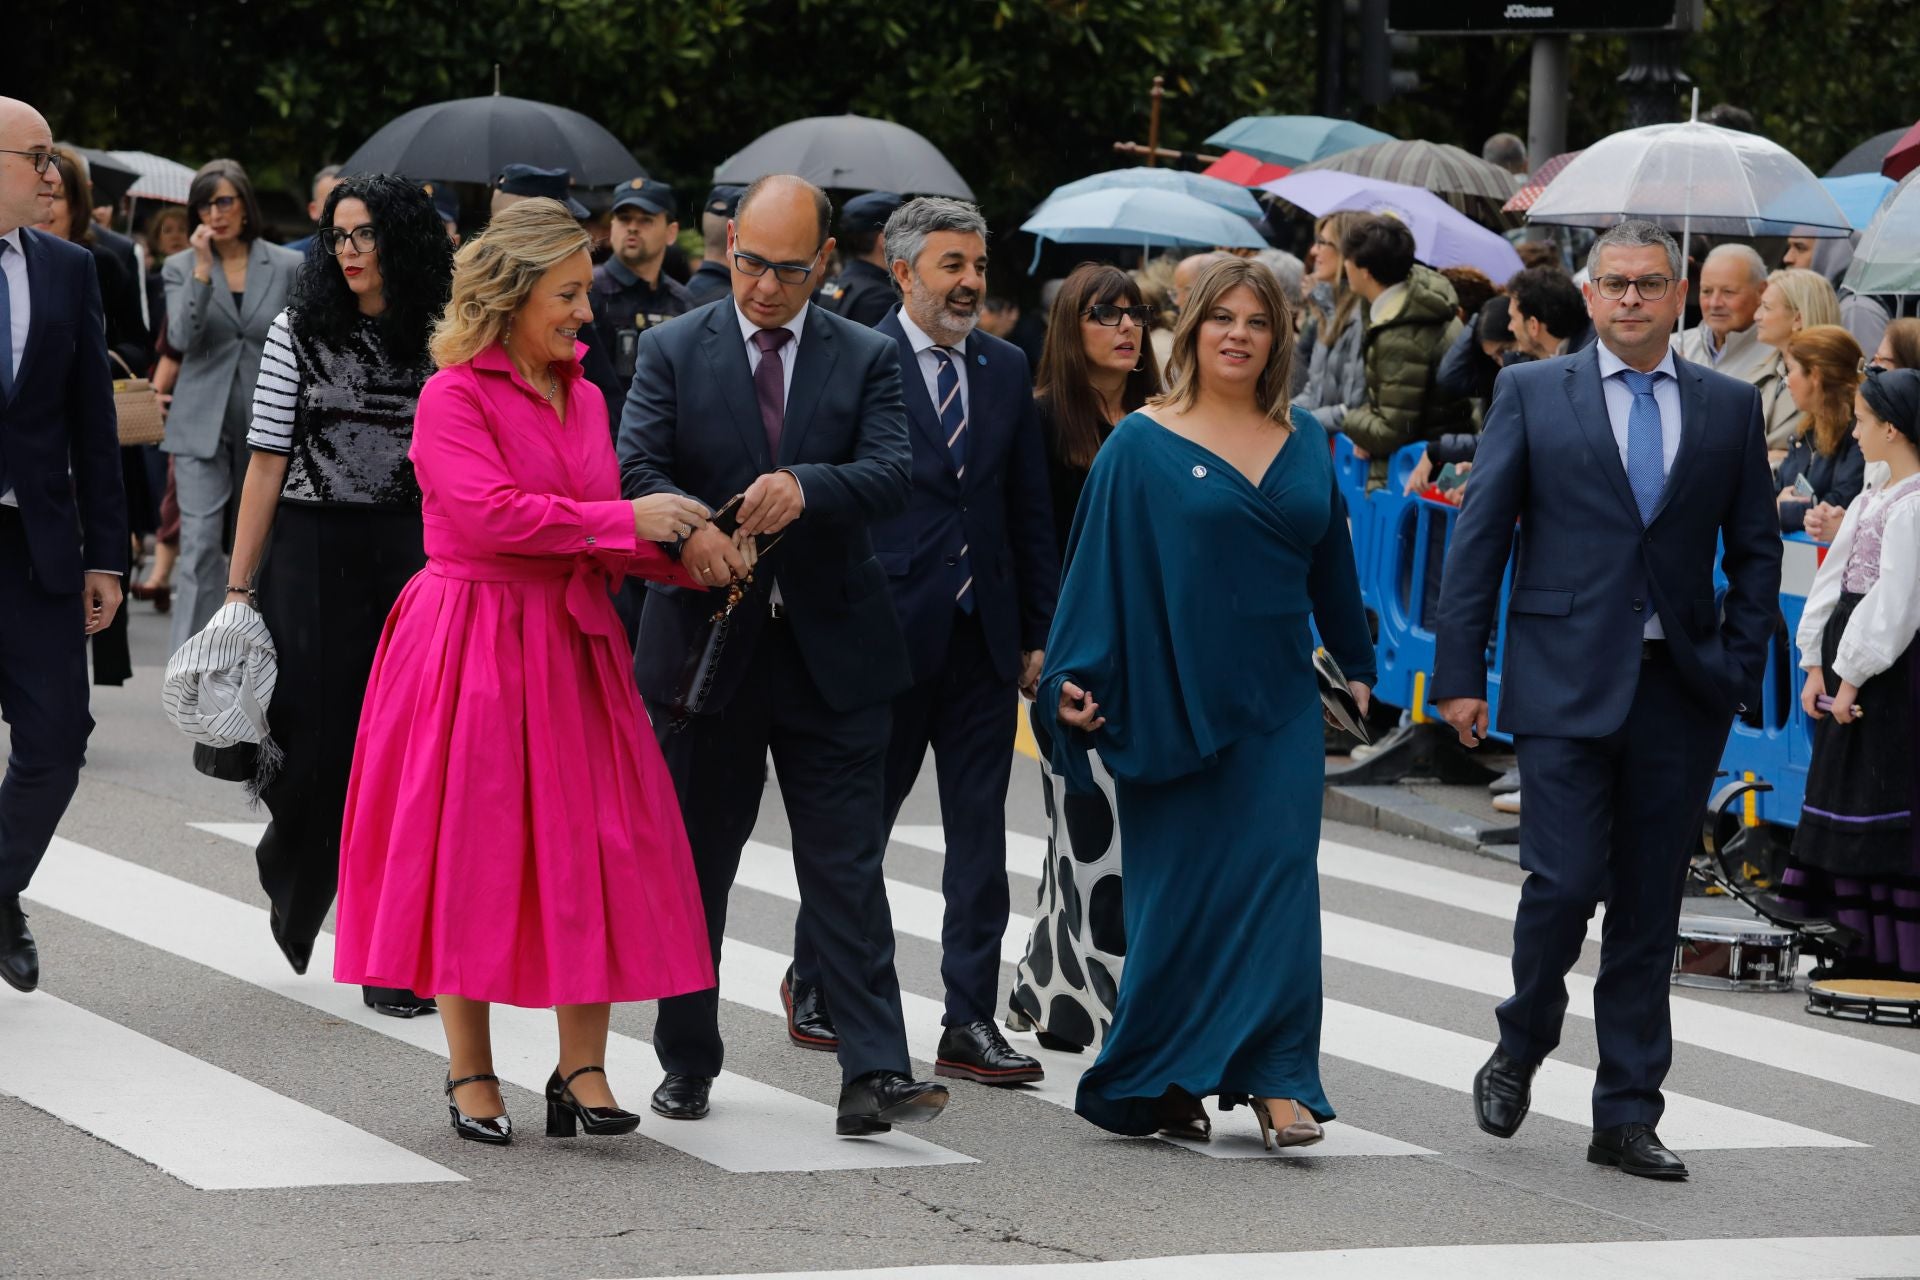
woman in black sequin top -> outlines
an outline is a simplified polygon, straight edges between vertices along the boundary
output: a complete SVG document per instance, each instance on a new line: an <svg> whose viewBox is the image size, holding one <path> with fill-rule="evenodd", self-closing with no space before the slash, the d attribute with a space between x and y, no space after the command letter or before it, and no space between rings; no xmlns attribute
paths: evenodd
<svg viewBox="0 0 1920 1280"><path fill-rule="evenodd" d="M271 901L273 937L297 973L304 971L336 889L340 832L362 700L384 620L405 583L424 566L419 490L408 456L416 401L434 366L427 349L430 332L450 292L452 250L438 215L422 188L396 176L349 177L332 190L286 310L274 319L262 359L248 440L251 452L235 537L227 600L254 603L275 640L280 676L269 710L269 727L286 763L260 790L272 819L256 851L261 881ZM433 1007L409 992L367 987L366 1004L408 1018Z"/></svg>

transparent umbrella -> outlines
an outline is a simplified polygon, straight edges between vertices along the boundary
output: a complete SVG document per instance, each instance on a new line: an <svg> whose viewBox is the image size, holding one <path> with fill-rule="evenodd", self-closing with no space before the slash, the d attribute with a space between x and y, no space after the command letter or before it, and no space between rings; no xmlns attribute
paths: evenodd
<svg viewBox="0 0 1920 1280"><path fill-rule="evenodd" d="M1908 176L1882 204L1857 245L1843 285L1865 296L1875 294L1920 295L1920 170Z"/></svg>
<svg viewBox="0 0 1920 1280"><path fill-rule="evenodd" d="M1592 145L1566 166L1527 211L1529 222L1605 228L1630 218L1647 219L1675 231L1739 237L1780 236L1840 237L1852 233L1844 211L1808 168L1787 150L1761 136L1689 121L1617 132Z"/></svg>

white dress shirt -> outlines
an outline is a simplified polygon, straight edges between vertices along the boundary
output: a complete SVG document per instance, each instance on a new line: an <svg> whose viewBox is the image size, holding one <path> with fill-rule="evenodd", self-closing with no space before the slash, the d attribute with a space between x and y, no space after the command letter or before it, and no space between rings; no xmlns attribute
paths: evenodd
<svg viewBox="0 0 1920 1280"><path fill-rule="evenodd" d="M23 248L21 229L17 228L0 237L7 247L0 255L0 271L4 271L9 291L10 313L8 319L11 344L11 381L16 384L28 336L31 311L30 285ZM9 486L0 496L0 505L18 507L15 491Z"/></svg>
<svg viewBox="0 0 1920 1280"><path fill-rule="evenodd" d="M1631 368L1602 342L1596 342L1598 358L1607 410L1623 470L1628 466L1629 424L1633 394L1619 374ZM1670 477L1679 446L1682 426L1681 401L1673 355L1668 348L1655 372L1666 376L1655 378L1653 390L1661 421L1663 475ZM1664 630L1657 613L1650 605L1643 634L1646 639L1664 639Z"/></svg>
<svg viewBox="0 0 1920 1280"><path fill-rule="evenodd" d="M1920 634L1920 592L1911 587L1920 577L1920 496L1911 485L1888 486L1885 468L1876 466L1862 493L1850 503L1840 529L1819 568L1807 598L1796 638L1803 670L1820 670L1824 632L1842 593L1860 523L1888 502L1890 489L1895 505L1886 517L1878 557L1878 579L1855 608L1836 649L1835 672L1857 687L1894 666Z"/></svg>
<svg viewBox="0 0 1920 1280"><path fill-rule="evenodd" d="M783 326L793 337L781 347L778 354L782 362L783 386L783 408L788 400L803 328L811 303L804 304L798 313ZM735 302L736 314L746 349L750 372L756 373L763 355L753 336L762 328L746 317Z"/></svg>
<svg viewBox="0 0 1920 1280"><path fill-rule="evenodd" d="M899 313L899 321L914 353L937 419L941 400L938 390L938 377L941 363L935 348L947 350L957 372L963 417L970 421L970 396L968 374L962 343L945 349L918 326L903 307Z"/></svg>

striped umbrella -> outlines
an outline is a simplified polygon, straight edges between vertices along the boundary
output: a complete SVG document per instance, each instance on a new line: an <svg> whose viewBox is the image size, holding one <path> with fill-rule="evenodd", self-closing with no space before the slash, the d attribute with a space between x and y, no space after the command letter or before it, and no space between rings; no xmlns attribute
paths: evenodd
<svg viewBox="0 0 1920 1280"><path fill-rule="evenodd" d="M1355 148L1300 167L1305 170L1333 170L1425 188L1484 226L1503 231L1520 225L1519 217L1502 209L1515 193L1516 179L1512 174L1457 147L1420 140L1386 142Z"/></svg>
<svg viewBox="0 0 1920 1280"><path fill-rule="evenodd" d="M112 151L107 154L137 175L127 194L136 199L152 199L181 204L186 203L195 171L179 162L141 151Z"/></svg>
<svg viewBox="0 0 1920 1280"><path fill-rule="evenodd" d="M1552 156L1538 168L1514 196L1501 207L1505 213L1523 213L1528 210L1567 164L1581 154L1580 150Z"/></svg>

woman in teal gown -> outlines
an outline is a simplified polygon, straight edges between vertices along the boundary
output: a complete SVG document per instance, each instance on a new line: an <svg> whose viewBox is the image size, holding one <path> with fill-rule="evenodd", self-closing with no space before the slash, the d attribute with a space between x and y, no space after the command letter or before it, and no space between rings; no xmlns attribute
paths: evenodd
<svg viewBox="0 0 1920 1280"><path fill-rule="evenodd" d="M1115 777L1127 876L1124 910L1128 952L1113 1021L1099 1056L1080 1081L1076 1110L1096 1125L1121 1134L1208 1132L1199 1098L1251 1104L1270 1145L1316 1142L1334 1113L1320 1083L1321 963L1317 862L1324 770L1313 626L1365 704L1375 665L1342 504L1335 487L1326 433L1313 417L1288 409L1291 322L1276 283L1263 265L1232 259L1204 271L1175 334L1170 392L1122 421L1097 456L1073 526L1063 587L1049 642L1039 704L1059 707L1051 764L1072 788L1092 786L1086 752L1095 749Z"/></svg>

